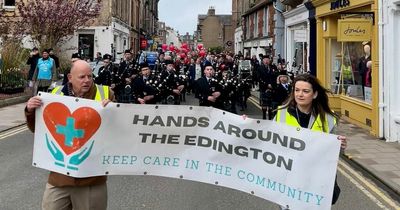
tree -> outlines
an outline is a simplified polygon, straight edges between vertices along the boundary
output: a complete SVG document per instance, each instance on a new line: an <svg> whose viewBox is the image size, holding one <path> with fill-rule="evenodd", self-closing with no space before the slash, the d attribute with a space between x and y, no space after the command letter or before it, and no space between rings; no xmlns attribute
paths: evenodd
<svg viewBox="0 0 400 210"><path fill-rule="evenodd" d="M100 14L101 4L101 0L21 0L16 4L17 12L19 18L12 30L13 35L20 37L30 35L33 40L38 43L41 48L53 47L60 43L64 38L74 33L77 29L88 25Z"/></svg>
<svg viewBox="0 0 400 210"><path fill-rule="evenodd" d="M218 54L219 54L223 51L223 47L219 46L215 47L210 47L208 51L211 52Z"/></svg>

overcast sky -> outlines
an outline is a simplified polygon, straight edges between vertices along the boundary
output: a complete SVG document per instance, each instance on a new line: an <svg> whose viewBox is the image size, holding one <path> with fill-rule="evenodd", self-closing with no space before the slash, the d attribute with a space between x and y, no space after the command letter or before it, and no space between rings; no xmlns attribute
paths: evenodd
<svg viewBox="0 0 400 210"><path fill-rule="evenodd" d="M186 34L184 33L188 32L192 35L197 26L197 18L199 14L207 14L208 8L214 5L217 15L222 14L231 14L232 6L232 0L160 0L158 5L159 15L159 20L166 23L166 25L173 28L181 34Z"/></svg>

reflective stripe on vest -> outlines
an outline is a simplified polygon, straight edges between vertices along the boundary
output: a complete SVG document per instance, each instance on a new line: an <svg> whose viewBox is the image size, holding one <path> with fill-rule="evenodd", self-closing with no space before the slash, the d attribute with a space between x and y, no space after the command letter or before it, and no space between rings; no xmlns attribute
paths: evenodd
<svg viewBox="0 0 400 210"><path fill-rule="evenodd" d="M105 99L108 99L109 97L109 87L107 86L100 85L96 85L97 90L96 93L95 100L97 101L101 101Z"/></svg>
<svg viewBox="0 0 400 210"><path fill-rule="evenodd" d="M311 115L308 126L307 128L308 128L315 131L322 131L323 133L324 129L323 129L325 126L325 132L330 133L334 128L336 124L336 118L330 114L326 114L326 118L325 123L322 123L321 119L319 114L316 119L313 115ZM301 127L299 123L296 118L289 113L286 108L284 109L279 109L277 112L275 120L278 122L284 123L288 125L297 127Z"/></svg>
<svg viewBox="0 0 400 210"><path fill-rule="evenodd" d="M99 101L101 101L105 99L109 99L109 88L108 86L96 85L96 89L97 89L96 93L95 98L94 100ZM64 86L56 86L52 91L51 93L54 94L60 95L64 95L63 91L62 93L62 87Z"/></svg>
<svg viewBox="0 0 400 210"><path fill-rule="evenodd" d="M62 93L62 87L64 86L56 86L52 91L51 93L54 94L60 95L64 95L63 91Z"/></svg>

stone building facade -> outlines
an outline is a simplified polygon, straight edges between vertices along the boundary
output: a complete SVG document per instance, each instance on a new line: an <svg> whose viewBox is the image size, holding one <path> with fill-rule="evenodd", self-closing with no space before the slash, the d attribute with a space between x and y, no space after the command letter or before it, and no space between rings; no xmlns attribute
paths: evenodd
<svg viewBox="0 0 400 210"><path fill-rule="evenodd" d="M283 31L284 21L283 16L280 12L279 3L271 0L232 0L232 10L233 16L232 20L236 22L235 29L235 52L238 53L239 51L246 56L250 56L262 54L267 54L272 57L276 58L278 54L283 54L284 50L284 29Z"/></svg>
<svg viewBox="0 0 400 210"><path fill-rule="evenodd" d="M101 13L91 25L78 30L68 38L66 42L61 46L57 46L63 54L69 55L78 51L86 58L93 59L97 52L112 54L117 63L123 56L124 50L129 49L134 53L138 53L141 39L146 39L149 43L152 42L153 37L157 35L158 19L158 4L159 0L102 0ZM16 3L21 0L14 1L0 0L0 9L4 9L10 17L10 19L19 17L16 13ZM28 48L34 47L32 42L28 39L24 41L24 46Z"/></svg>
<svg viewBox="0 0 400 210"><path fill-rule="evenodd" d="M198 15L198 22L196 34L197 40L198 43L202 43L205 48L218 47L222 47L223 49L233 51L233 41L234 29L232 25L232 18L231 20L232 15L216 15L214 7L210 7L206 15Z"/></svg>

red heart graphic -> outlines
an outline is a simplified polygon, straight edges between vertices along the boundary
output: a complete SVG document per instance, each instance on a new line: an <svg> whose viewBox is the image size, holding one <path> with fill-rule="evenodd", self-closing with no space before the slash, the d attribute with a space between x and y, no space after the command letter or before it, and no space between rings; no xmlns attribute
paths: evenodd
<svg viewBox="0 0 400 210"><path fill-rule="evenodd" d="M47 105L43 112L43 117L46 125L48 129L58 144L67 155L68 155L80 149L93 135L97 131L100 126L101 122L101 118L97 111L89 107L81 107L76 110L71 114L69 108L61 103L55 102ZM78 135L73 138L69 137L66 141L66 136L63 129L69 129L69 131L73 131L80 132L83 136ZM67 145L66 142L70 143L72 145Z"/></svg>

